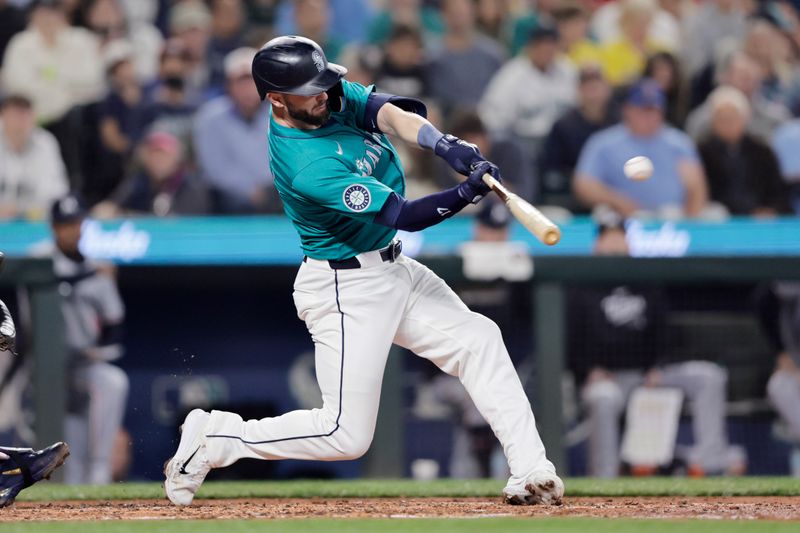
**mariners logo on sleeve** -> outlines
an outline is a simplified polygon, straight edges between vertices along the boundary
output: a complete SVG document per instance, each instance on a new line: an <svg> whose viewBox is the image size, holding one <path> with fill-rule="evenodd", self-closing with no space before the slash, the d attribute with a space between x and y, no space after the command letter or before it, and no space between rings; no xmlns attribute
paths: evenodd
<svg viewBox="0 0 800 533"><path fill-rule="evenodd" d="M360 212L368 208L371 203L371 197L369 191L365 186L358 184L348 186L344 191L343 196L343 202L351 211Z"/></svg>

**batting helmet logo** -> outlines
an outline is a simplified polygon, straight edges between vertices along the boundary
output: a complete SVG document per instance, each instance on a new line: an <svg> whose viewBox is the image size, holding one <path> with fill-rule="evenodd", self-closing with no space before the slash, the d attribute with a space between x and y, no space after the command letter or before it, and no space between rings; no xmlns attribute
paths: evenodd
<svg viewBox="0 0 800 533"><path fill-rule="evenodd" d="M355 184L346 188L343 194L343 201L347 208L355 212L361 212L367 209L371 203L371 196L368 189L364 186L359 184Z"/></svg>
<svg viewBox="0 0 800 533"><path fill-rule="evenodd" d="M316 51L316 50L312 52L312 60L314 64L319 72L322 72L325 67L324 61L321 55L318 51Z"/></svg>

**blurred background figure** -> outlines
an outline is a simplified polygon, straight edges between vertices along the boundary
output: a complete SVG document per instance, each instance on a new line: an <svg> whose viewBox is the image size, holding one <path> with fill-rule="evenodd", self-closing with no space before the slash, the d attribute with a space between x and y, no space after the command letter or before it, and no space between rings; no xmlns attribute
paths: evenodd
<svg viewBox="0 0 800 533"><path fill-rule="evenodd" d="M681 43L681 62L687 75L691 78L701 75L702 71L713 65L720 51L720 46L742 39L745 34L747 13L745 9L746 0L706 0L699 3L693 11L684 19Z"/></svg>
<svg viewBox="0 0 800 533"><path fill-rule="evenodd" d="M108 198L93 208L93 214L99 218L111 218L126 215L150 215L159 216L208 214L209 210L207 191L205 187L188 168L185 151L179 139L170 133L159 131L154 131L146 136L137 150L136 161L131 173Z"/></svg>
<svg viewBox="0 0 800 533"><path fill-rule="evenodd" d="M480 103L479 110L482 120L489 130L498 137L512 136L524 141L531 160L535 161L538 156L542 143L556 120L575 101L577 81L576 71L568 59L558 53L557 31L551 26L540 25L532 31L529 41L521 54L507 62L492 79Z"/></svg>
<svg viewBox="0 0 800 533"><path fill-rule="evenodd" d="M674 128L682 128L688 111L686 98L680 65L674 55L668 52L657 52L648 58L643 71L643 77L655 80L664 92L666 103L664 118Z"/></svg>
<svg viewBox="0 0 800 533"><path fill-rule="evenodd" d="M771 145L777 155L782 176L790 190L790 200L795 214L800 214L800 152L797 148L800 144L800 119L795 118L782 124L776 131L771 141Z"/></svg>
<svg viewBox="0 0 800 533"><path fill-rule="evenodd" d="M69 187L66 172L57 141L52 134L41 128L37 127L31 100L20 94L9 94L4 97L0 94L0 219L19 218L44 219L52 201L66 193Z"/></svg>
<svg viewBox="0 0 800 533"><path fill-rule="evenodd" d="M574 201L574 197L571 193L571 180L583 146L591 135L618 122L616 114L610 107L611 88L598 65L588 64L579 70L578 99L576 105L572 106L553 124L544 143L539 161L539 173L544 203L557 203L572 210L581 210L581 206Z"/></svg>
<svg viewBox="0 0 800 533"><path fill-rule="evenodd" d="M3 61L6 48L12 37L25 29L26 23L26 18L23 10L12 2L8 0L0 0L0 78L2 73Z"/></svg>
<svg viewBox="0 0 800 533"><path fill-rule="evenodd" d="M622 123L592 135L581 152L575 173L573 189L579 201L591 208L604 204L626 217L641 211L695 217L701 214L707 203L707 183L694 144L685 134L664 124L665 97L660 87L654 80L645 79L631 88L622 111L623 119ZM649 179L641 181L629 180L622 171L626 160L638 155L645 155L653 161L655 171Z"/></svg>
<svg viewBox="0 0 800 533"><path fill-rule="evenodd" d="M775 369L767 385L768 398L778 413L785 427L782 432L785 439L793 448L790 458L790 471L793 476L800 477L800 412L797 408L800 403L800 285L796 282L778 282L772 284L760 294L758 305L763 328L777 354Z"/></svg>
<svg viewBox="0 0 800 533"><path fill-rule="evenodd" d="M385 8L376 15L368 29L366 38L368 43L375 44L381 44L388 38L394 26L409 26L419 30L427 47L433 47L432 42L438 40L444 32L444 25L439 11L421 0L387 0Z"/></svg>
<svg viewBox="0 0 800 533"><path fill-rule="evenodd" d="M666 294L658 287L625 285L612 287L591 287L571 288L568 299L569 351L570 367L582 384L581 399L586 412L588 428L588 476L610 478L620 475L620 420L631 393L639 386L672 387L682 390L688 400L692 418L694 444L687 450L678 450L676 454L684 463L691 475L722 474L742 474L747 466L743 448L728 445L726 422L727 373L722 367L708 361L669 362L669 348L666 315L669 305ZM628 255L628 248L623 220L615 213L608 213L599 223L593 254L603 256ZM644 465L629 465L634 473L656 473L646 469Z"/></svg>
<svg viewBox="0 0 800 533"><path fill-rule="evenodd" d="M446 30L443 40L443 45L429 65L428 76L431 96L437 100L446 117L456 109L473 109L479 102L490 80L502 65L505 57L505 51L499 44L478 32L476 25L476 7L473 0L445 0L442 5L442 9Z"/></svg>
<svg viewBox="0 0 800 533"><path fill-rule="evenodd" d="M69 26L63 0L35 0L31 6L29 23L26 29L13 37L6 49L2 72L2 85L6 92L26 95L31 99L37 122L54 134L59 143L70 176L74 179L78 171L78 149L75 143L80 126L70 119L69 112L76 106L98 100L105 89L100 53L99 42L87 29Z"/></svg>
<svg viewBox="0 0 800 533"><path fill-rule="evenodd" d="M184 80L190 93L196 93L206 98L211 74L210 67L207 61L212 29L212 20L211 13L205 3L201 0L183 0L171 8L169 19L169 31L170 37L176 38L182 45L185 52L186 71Z"/></svg>
<svg viewBox="0 0 800 533"><path fill-rule="evenodd" d="M552 11L552 16L558 33L560 49L573 63L577 68L587 64L598 64L602 62L601 48L589 38L589 13L583 3L575 1L565 1Z"/></svg>
<svg viewBox="0 0 800 533"><path fill-rule="evenodd" d="M211 4L212 28L210 41L208 46L209 82L209 94L218 95L225 93L226 79L224 65L225 57L234 50L245 46L246 14L244 0L213 0Z"/></svg>
<svg viewBox="0 0 800 533"><path fill-rule="evenodd" d="M326 57L329 61L336 62L344 45L337 34L330 32L330 21L331 9L328 0L294 0L294 10L295 24L298 34L310 38L318 43L325 51Z"/></svg>
<svg viewBox="0 0 800 533"><path fill-rule="evenodd" d="M750 118L750 108L747 98L734 87L720 87L710 95L709 100L712 115L711 134L699 144L699 150L709 185L710 200L721 203L732 215L774 216L791 213L788 188L782 178L776 157L769 145L746 131L746 126Z"/></svg>
<svg viewBox="0 0 800 533"><path fill-rule="evenodd" d="M65 468L65 481L70 484L109 484L112 480L112 450L124 416L128 392L128 378L125 372L112 363L123 356L122 334L125 311L114 277L114 271L96 264L83 255L79 247L86 210L78 196L68 195L54 201L51 211L51 224L55 245L53 253L54 269L59 282L69 355L68 368L68 401L65 425L65 437L71 448L72 455Z"/></svg>
<svg viewBox="0 0 800 533"><path fill-rule="evenodd" d="M282 205L273 184L273 177L269 168L269 152L263 136L269 122L269 104L261 101L250 73L252 61L256 53L254 48L241 48L231 52L225 59L226 84L227 94L205 104L198 112L194 128L194 144L197 154L201 176L211 189L215 199L214 212L225 214L278 213L282 211Z"/></svg>
<svg viewBox="0 0 800 533"><path fill-rule="evenodd" d="M617 2L611 2L595 13L593 27L596 32L607 32L605 39L601 34L601 59L606 77L615 86L628 84L636 80L643 72L647 57L652 53L674 49L679 39L679 30L672 17L659 8L656 0L621 0ZM618 34L612 29L615 25L604 22L604 10L609 11L618 9ZM670 20L668 29L653 36L650 30L655 28L658 16Z"/></svg>
<svg viewBox="0 0 800 533"><path fill-rule="evenodd" d="M392 28L390 33L382 47L383 54L375 73L375 84L379 92L394 94L421 99L427 97L429 92L426 76L426 57L421 34L419 30L412 26L399 25Z"/></svg>
<svg viewBox="0 0 800 533"><path fill-rule="evenodd" d="M749 131L765 140L770 138L777 126L790 118L790 114L784 106L767 100L761 92L762 74L757 63L746 54L740 51L734 51L725 55L718 65L717 75L718 85L734 87L740 91L748 98L751 107L752 117L748 124ZM688 115L685 126L686 132L697 141L709 132L711 124L710 104L707 98L701 105L697 107Z"/></svg>

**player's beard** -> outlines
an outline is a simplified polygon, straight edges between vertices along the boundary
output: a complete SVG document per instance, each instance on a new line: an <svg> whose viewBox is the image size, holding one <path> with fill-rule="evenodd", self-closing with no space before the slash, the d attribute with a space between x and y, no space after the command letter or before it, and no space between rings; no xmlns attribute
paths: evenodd
<svg viewBox="0 0 800 533"><path fill-rule="evenodd" d="M313 126L322 126L327 123L331 115L331 111L328 105L326 104L325 109L317 114L313 114L302 109L296 108L287 103L287 110L289 115L294 119Z"/></svg>

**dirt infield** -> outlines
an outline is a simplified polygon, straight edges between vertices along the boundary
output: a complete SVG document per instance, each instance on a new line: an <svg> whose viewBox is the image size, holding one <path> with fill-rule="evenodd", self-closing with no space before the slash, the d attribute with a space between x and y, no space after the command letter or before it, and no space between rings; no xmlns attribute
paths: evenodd
<svg viewBox="0 0 800 533"><path fill-rule="evenodd" d="M164 500L22 502L0 511L0 522L19 521L192 519L210 520L217 519L341 518L481 517L498 516L543 517L567 516L572 517L657 518L679 519L684 518L768 520L783 520L800 521L800 497L697 497L687 498L665 497L604 497L600 498L568 498L561 507L530 506L520 507L505 505L499 499L463 498L265 499L199 500L189 508L176 508Z"/></svg>

